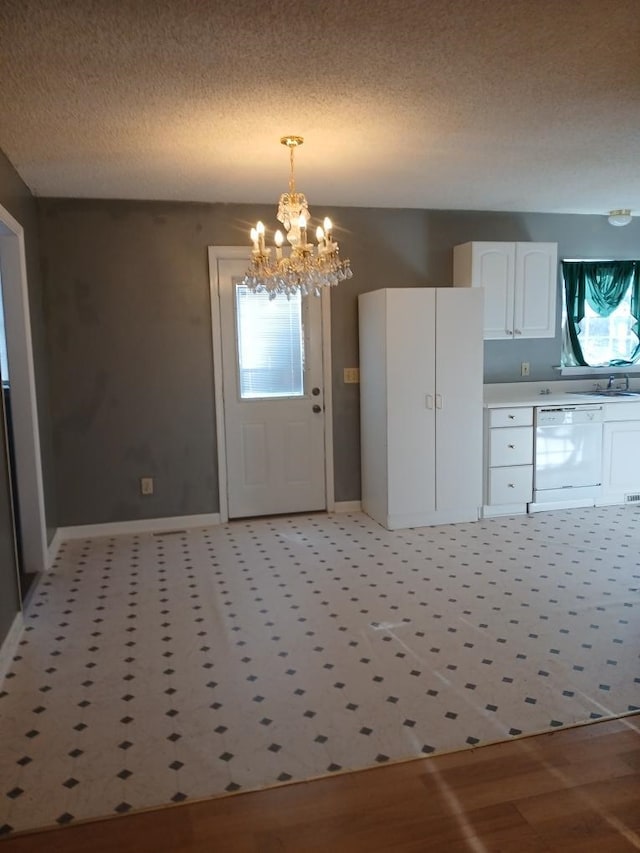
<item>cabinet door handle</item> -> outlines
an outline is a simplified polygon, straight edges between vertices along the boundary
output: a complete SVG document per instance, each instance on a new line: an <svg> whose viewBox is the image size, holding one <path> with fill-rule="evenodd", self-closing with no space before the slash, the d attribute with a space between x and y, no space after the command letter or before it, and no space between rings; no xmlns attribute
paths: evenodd
<svg viewBox="0 0 640 853"><path fill-rule="evenodd" d="M509 419L513 420L515 419L515 415L511 414L509 414L508 417Z"/></svg>
<svg viewBox="0 0 640 853"><path fill-rule="evenodd" d="M442 409L443 407L442 399L442 395L438 394L435 395L436 407L438 409Z"/></svg>
<svg viewBox="0 0 640 853"><path fill-rule="evenodd" d="M431 394L426 394L425 397L425 403L426 407L429 411L433 409L433 395Z"/></svg>
<svg viewBox="0 0 640 853"><path fill-rule="evenodd" d="M512 330L506 329L505 331L507 335L513 335L513 331Z"/></svg>
<svg viewBox="0 0 640 853"><path fill-rule="evenodd" d="M511 483L509 483L508 486L510 488L515 488L515 484Z"/></svg>
<svg viewBox="0 0 640 853"><path fill-rule="evenodd" d="M520 335L522 334L521 330L517 329L515 329L515 335Z"/></svg>
<svg viewBox="0 0 640 853"><path fill-rule="evenodd" d="M509 449L515 449L515 444L508 444Z"/></svg>

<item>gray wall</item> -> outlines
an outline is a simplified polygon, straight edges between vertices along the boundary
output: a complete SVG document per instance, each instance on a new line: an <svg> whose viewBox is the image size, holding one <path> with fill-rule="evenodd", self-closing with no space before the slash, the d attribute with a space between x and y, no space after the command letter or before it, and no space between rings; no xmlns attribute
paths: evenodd
<svg viewBox="0 0 640 853"><path fill-rule="evenodd" d="M51 430L48 403L48 387L46 363L46 342L39 257L36 204L30 192L4 154L0 150L0 202L24 228L31 325L36 375L36 387L45 492L46 515L49 540L57 524L55 502L55 479L53 469L53 455L50 440ZM4 639L18 608L18 594L13 552L13 535L9 501L8 473L3 451L0 451L0 644ZM4 432L1 437L0 449L4 447ZM21 429L21 424L15 424L15 429Z"/></svg>
<svg viewBox="0 0 640 853"><path fill-rule="evenodd" d="M218 506L207 245L248 245L248 228L259 218L274 227L275 206L47 199L38 202L45 275L59 525L67 525L218 511ZM343 367L358 365L357 294L381 287L450 285L452 274L452 246L470 240L558 241L560 257L638 257L638 222L620 230L609 226L604 216L582 216L341 208L311 208L315 219L332 213L343 254L351 258L355 278L332 291L332 337L336 500L357 500L360 495L358 386L342 384ZM531 362L531 381L558 378L552 367L560 358L560 334L554 340L486 342L485 381L517 381L522 360ZM140 498L138 480L145 473L156 477L156 494L151 498Z"/></svg>

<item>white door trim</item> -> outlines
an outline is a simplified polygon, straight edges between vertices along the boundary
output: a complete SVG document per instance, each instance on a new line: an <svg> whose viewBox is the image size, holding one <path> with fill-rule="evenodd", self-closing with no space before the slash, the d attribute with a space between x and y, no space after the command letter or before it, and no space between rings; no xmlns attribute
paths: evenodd
<svg viewBox="0 0 640 853"><path fill-rule="evenodd" d="M24 569L29 572L44 572L48 565L48 554L45 517L44 495L34 370L23 228L4 207L0 204L0 257L4 302L8 357L11 371L11 405L14 424L19 424L21 429L14 429L14 444L18 485Z"/></svg>
<svg viewBox="0 0 640 853"><path fill-rule="evenodd" d="M227 460L224 421L224 406L222 364L222 335L219 293L219 262L223 260L250 260L250 249L242 247L216 246L208 246L211 316L214 392L216 430L220 521L225 524L228 520L227 475ZM331 321L329 288L323 288L321 297L323 370L325 417L325 478L327 511L334 511L335 507L333 460L332 375L331 370Z"/></svg>
<svg viewBox="0 0 640 853"><path fill-rule="evenodd" d="M322 287L321 294L322 337L323 371L323 400L325 411L325 474L326 508L329 513L335 511L334 473L333 456L333 418L332 395L331 320L331 310L330 287Z"/></svg>

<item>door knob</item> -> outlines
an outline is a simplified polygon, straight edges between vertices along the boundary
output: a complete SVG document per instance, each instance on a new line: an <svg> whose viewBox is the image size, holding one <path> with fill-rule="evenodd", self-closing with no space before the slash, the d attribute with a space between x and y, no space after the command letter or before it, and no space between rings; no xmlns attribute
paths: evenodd
<svg viewBox="0 0 640 853"><path fill-rule="evenodd" d="M320 388L318 387L314 387L311 392L313 396L318 396L320 393Z"/></svg>
<svg viewBox="0 0 640 853"><path fill-rule="evenodd" d="M321 406L317 404L315 404L314 406L313 404L312 411L315 413L320 413L322 410Z"/></svg>

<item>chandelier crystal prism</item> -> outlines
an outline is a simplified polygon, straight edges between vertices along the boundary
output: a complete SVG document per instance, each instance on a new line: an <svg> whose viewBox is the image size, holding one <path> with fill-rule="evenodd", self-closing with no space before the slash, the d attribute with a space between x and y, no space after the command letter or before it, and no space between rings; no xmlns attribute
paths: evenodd
<svg viewBox="0 0 640 853"><path fill-rule="evenodd" d="M275 257L271 257L272 249L265 246L265 226L259 221L250 233L252 243L251 264L241 283L255 293L268 292L270 300L281 293L289 297L300 291L303 296L313 294L319 296L323 287L330 287L352 277L349 259L340 259L338 243L332 239L332 221L326 216L322 226L318 226L315 233L317 244L309 243L307 234L310 217L306 196L296 190L294 168L294 150L305 141L299 136L289 135L281 138L281 143L289 148L290 156L289 190L280 196L277 214L278 221L282 223L290 249L287 255L283 249L284 234L279 230L274 233Z"/></svg>

